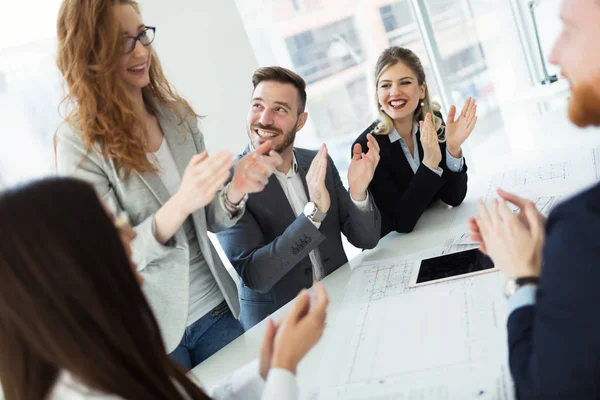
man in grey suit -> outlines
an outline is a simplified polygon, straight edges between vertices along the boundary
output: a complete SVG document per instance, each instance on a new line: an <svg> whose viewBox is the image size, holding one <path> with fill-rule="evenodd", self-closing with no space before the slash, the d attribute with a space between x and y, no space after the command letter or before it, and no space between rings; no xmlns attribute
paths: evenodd
<svg viewBox="0 0 600 400"><path fill-rule="evenodd" d="M361 248L373 248L378 243L381 223L380 214L367 190L379 160L379 147L371 135L368 142L368 151L365 155L359 146L353 149L354 154L348 171L349 193L344 187L324 144L318 152L294 147L295 135L307 121L305 82L299 75L280 67L267 67L258 69L253 76L254 90L247 122L248 133L252 148L257 148L266 141L270 141L273 148L282 155L283 163L269 179L263 192L251 194L246 203L246 212L234 226L218 234L218 239L241 279L240 304L240 320L247 330L295 297L301 289L311 287L314 280L320 280L348 261L342 246L341 233L354 245ZM249 147L240 157L249 152Z"/></svg>

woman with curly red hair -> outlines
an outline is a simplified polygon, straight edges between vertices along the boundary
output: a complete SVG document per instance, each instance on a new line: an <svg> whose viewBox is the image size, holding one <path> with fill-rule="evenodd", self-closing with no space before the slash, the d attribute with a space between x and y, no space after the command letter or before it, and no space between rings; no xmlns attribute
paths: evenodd
<svg viewBox="0 0 600 400"><path fill-rule="evenodd" d="M67 119L57 130L55 138L57 173L74 176L92 183L101 197L114 210L125 211L135 227L137 237L133 244L133 254L145 283L143 289L157 318L167 349L173 358L188 368L192 368L241 334L243 330L237 319L239 308L236 284L222 263L207 235L207 230L218 232L233 225L243 215L246 194L262 190L281 158L267 143L236 163L232 181L226 186L233 163L233 155L225 150L208 157L197 121L198 117L187 101L178 95L166 79L152 44L156 29L143 23L138 4L131 0L63 0L58 19L58 64L68 88L65 100L68 107Z"/></svg>

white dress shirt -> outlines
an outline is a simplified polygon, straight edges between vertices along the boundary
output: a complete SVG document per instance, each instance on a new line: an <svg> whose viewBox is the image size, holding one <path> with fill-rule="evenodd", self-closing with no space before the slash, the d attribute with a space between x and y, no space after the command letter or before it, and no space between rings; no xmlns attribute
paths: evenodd
<svg viewBox="0 0 600 400"><path fill-rule="evenodd" d="M298 173L298 165L294 153L292 167L286 174L277 170L274 173L278 180L296 216L303 214L305 205L309 202L301 177ZM324 276L322 262L318 248L309 253L309 257L313 268L313 280L320 281ZM357 201L350 197L359 210L364 211L368 210L369 206L369 194L367 191L367 198L362 201ZM321 222L310 221L319 229Z"/></svg>
<svg viewBox="0 0 600 400"><path fill-rule="evenodd" d="M420 164L420 156L416 134L420 126L415 122L413 126L412 135L413 141L414 157L411 153L406 141L400 135L395 128L392 131L388 136L391 143L399 140L401 147L406 158L414 174L416 172ZM460 172L464 165L464 157L457 158L453 157L446 147L446 163L449 170L453 172ZM442 177L443 170L439 168L434 168L424 163L424 165L439 176Z"/></svg>
<svg viewBox="0 0 600 400"><path fill-rule="evenodd" d="M219 382L205 393L215 400L298 400L298 391L295 375L288 370L277 368L271 368L265 382L259 374L259 361L256 360L237 370L229 377ZM59 376L52 391L46 400L122 400L120 397L92 390L64 370ZM194 380L194 376L188 375Z"/></svg>

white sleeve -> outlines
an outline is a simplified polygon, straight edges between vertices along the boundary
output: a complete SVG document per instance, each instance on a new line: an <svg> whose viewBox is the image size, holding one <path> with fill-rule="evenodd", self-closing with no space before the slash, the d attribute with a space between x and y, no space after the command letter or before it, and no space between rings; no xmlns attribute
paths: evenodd
<svg viewBox="0 0 600 400"><path fill-rule="evenodd" d="M271 368L267 377L266 386L263 393L262 400L274 400L278 399L293 400L298 400L298 390L295 375L286 369L276 368Z"/></svg>
<svg viewBox="0 0 600 400"><path fill-rule="evenodd" d="M298 397L298 393L295 376L290 372L286 370L276 368L272 368L269 373L266 383L259 374L259 361L255 360L237 370L230 376L214 385L207 393L213 400L277 400L275 399L296 400Z"/></svg>

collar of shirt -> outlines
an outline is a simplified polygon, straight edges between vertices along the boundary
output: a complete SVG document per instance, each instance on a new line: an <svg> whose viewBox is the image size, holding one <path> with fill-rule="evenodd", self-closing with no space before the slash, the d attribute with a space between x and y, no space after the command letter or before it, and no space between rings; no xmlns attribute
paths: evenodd
<svg viewBox="0 0 600 400"><path fill-rule="evenodd" d="M277 170L274 171L274 173L277 177L282 179L285 178L289 179L295 177L298 171L298 166L297 161L295 155L295 153L293 153L293 159L292 168L286 173L281 172Z"/></svg>
<svg viewBox="0 0 600 400"><path fill-rule="evenodd" d="M399 140L404 140L400 135L394 127L392 131L388 136L391 144ZM419 128L418 122L414 122L412 132L413 137L413 141L416 142L416 135L415 135Z"/></svg>

